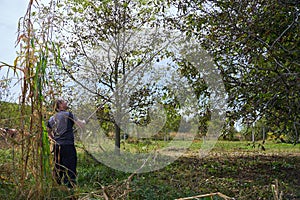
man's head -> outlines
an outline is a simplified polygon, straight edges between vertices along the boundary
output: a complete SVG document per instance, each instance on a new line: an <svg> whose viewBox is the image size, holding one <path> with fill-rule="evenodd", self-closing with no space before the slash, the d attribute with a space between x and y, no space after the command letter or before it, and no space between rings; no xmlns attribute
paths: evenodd
<svg viewBox="0 0 300 200"><path fill-rule="evenodd" d="M57 99L55 103L55 110L58 112L63 110L67 110L68 108L68 102L66 100L62 99Z"/></svg>

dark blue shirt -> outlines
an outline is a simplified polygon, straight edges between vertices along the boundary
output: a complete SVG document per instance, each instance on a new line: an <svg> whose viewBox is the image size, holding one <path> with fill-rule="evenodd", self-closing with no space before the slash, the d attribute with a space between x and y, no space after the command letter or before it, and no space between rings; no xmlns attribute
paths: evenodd
<svg viewBox="0 0 300 200"><path fill-rule="evenodd" d="M74 136L73 127L75 118L73 114L71 112L65 111L60 111L57 113L49 119L47 126L52 130L54 136L54 140L55 140L57 144L62 145L67 145L74 144Z"/></svg>

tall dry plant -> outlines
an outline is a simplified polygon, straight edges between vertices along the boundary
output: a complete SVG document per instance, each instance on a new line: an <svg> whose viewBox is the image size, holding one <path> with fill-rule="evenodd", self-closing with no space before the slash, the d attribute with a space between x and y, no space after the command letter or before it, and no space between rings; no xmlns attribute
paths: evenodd
<svg viewBox="0 0 300 200"><path fill-rule="evenodd" d="M24 17L20 18L18 28L17 44L20 48L16 59L13 66L7 66L11 69L18 75L21 88L21 94L19 99L20 109L20 120L18 137L14 140L13 163L12 178L16 191L16 196L20 199L43 199L50 195L51 190L51 186L53 182L51 172L51 157L45 121L47 118L47 103L53 94L52 86L48 76L49 71L49 64L51 61L51 48L53 45L51 42L52 33L51 18L49 10L42 19L37 14L39 1L29 0L28 7ZM50 0L50 4L53 3L55 2Z"/></svg>

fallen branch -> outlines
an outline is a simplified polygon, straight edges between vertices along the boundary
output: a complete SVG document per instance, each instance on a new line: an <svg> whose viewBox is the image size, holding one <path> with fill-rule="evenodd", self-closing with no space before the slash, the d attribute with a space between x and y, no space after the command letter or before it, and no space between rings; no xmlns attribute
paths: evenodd
<svg viewBox="0 0 300 200"><path fill-rule="evenodd" d="M176 199L174 200L188 200L201 198L208 197L218 196L226 200L233 200L234 198L229 197L219 192L215 192L217 193L213 193L200 195L189 197L182 198Z"/></svg>

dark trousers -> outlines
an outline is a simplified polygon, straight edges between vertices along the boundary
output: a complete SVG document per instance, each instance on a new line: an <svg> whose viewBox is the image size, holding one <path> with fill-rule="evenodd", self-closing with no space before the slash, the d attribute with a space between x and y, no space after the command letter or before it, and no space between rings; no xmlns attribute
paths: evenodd
<svg viewBox="0 0 300 200"><path fill-rule="evenodd" d="M76 150L74 145L60 145L56 144L54 148L54 160L55 164L54 173L57 183L66 185L71 188L75 186L76 182L76 173L77 159L77 155Z"/></svg>

